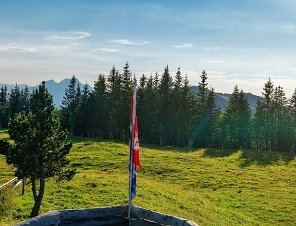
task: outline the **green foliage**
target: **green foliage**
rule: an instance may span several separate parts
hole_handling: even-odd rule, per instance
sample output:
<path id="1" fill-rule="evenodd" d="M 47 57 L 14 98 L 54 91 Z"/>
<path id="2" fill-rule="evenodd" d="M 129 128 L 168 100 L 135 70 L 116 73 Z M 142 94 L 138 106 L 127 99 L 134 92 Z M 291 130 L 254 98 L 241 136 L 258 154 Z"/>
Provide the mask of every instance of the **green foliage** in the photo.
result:
<path id="1" fill-rule="evenodd" d="M 224 141 L 226 145 L 225 147 L 230 148 L 246 148 L 250 147 L 251 135 L 251 110 L 249 105 L 246 96 L 241 89 L 241 92 L 236 85 L 232 94 L 229 99 L 229 103 L 223 114 L 222 131 L 224 137 Z"/>
<path id="2" fill-rule="evenodd" d="M 284 90 L 281 86 L 277 86 L 274 90 L 274 86 L 270 78 L 266 83 L 263 89 L 263 97 L 258 101 L 257 110 L 254 120 L 254 132 L 256 139 L 256 143 L 260 149 L 261 149 L 285 152 L 291 151 L 291 146 L 295 143 L 296 139 L 296 135 L 295 131 L 296 127 L 294 104 L 293 106 L 295 96 L 293 95 L 289 102 L 285 96 Z"/>
<path id="3" fill-rule="evenodd" d="M 8 98 L 7 87 L 5 86 L 3 87 L 2 85 L 0 92 L 0 129 L 5 128 L 7 127 L 9 119 L 9 103 Z"/>
<path id="4" fill-rule="evenodd" d="M 72 145 L 71 143 L 67 142 L 67 133 L 60 127 L 59 120 L 54 117 L 54 107 L 51 94 L 50 95 L 45 87 L 44 81 L 39 87 L 39 89 L 34 91 L 30 100 L 30 112 L 27 116 L 23 113 L 16 114 L 9 124 L 9 133 L 10 137 L 14 142 L 7 149 L 5 154 L 8 164 L 12 164 L 15 168 L 15 175 L 19 178 L 29 178 L 32 184 L 32 189 L 35 203 L 30 216 L 34 216 L 38 215 L 44 191 L 45 184 L 45 180 L 52 177 L 57 177 L 57 181 L 64 179 L 71 179 L 75 171 L 64 169 L 69 163 L 66 157 Z M 39 192 L 36 186 L 36 182 L 39 182 Z"/>
<path id="5" fill-rule="evenodd" d="M 288 101 L 281 86 L 275 87 L 269 77 L 263 89 L 262 96 L 258 100 L 256 112 L 252 114 L 246 95 L 236 87 L 230 97 L 228 106 L 223 113 L 217 106 L 214 88 L 208 88 L 206 71 L 202 71 L 197 93 L 191 92 L 187 74 L 184 78 L 179 67 L 173 80 L 167 65 L 159 79 L 158 73 L 148 77 L 144 75 L 140 78 L 137 96 L 137 106 L 140 138 L 141 142 L 153 144 L 168 145 L 220 148 L 252 148 L 258 150 L 290 151 L 292 144 L 296 142 L 296 117 L 295 102 L 296 94 Z M 64 104 L 60 112 L 63 128 L 68 129 L 73 135 L 106 138 L 127 142 L 129 131 L 129 105 L 133 83 L 132 75 L 127 62 L 121 75 L 114 65 L 108 76 L 100 74 L 92 92 L 84 89 L 82 93 L 76 83 L 76 77 L 72 78 L 65 94 Z"/>
<path id="6" fill-rule="evenodd" d="M 79 84 L 77 84 L 77 78 L 73 75 L 68 86 L 65 92 L 65 96 L 63 98 L 61 109 L 61 123 L 63 127 L 69 131 L 71 135 L 73 135 L 76 124 L 77 118 L 77 111 L 79 103 L 79 99 L 81 95 Z"/>
<path id="7" fill-rule="evenodd" d="M 205 81 L 208 79 L 207 74 L 205 70 L 203 70 L 202 73 L 201 77 L 200 75 L 201 81 L 200 81 L 198 86 L 199 90 L 197 94 L 198 100 L 198 101 L 201 105 L 206 101 L 207 91 L 208 93 L 207 87 L 208 83 Z"/>

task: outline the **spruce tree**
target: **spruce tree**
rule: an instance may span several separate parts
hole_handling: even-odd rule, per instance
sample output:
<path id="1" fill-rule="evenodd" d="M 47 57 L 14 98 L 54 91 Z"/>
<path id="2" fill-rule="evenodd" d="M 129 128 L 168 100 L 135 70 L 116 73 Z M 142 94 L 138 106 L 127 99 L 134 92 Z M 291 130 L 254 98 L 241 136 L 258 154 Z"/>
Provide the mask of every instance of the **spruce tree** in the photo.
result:
<path id="1" fill-rule="evenodd" d="M 263 89 L 262 95 L 263 95 L 264 115 L 264 131 L 265 139 L 264 137 L 265 143 L 265 149 L 267 150 L 271 150 L 272 148 L 272 135 L 274 127 L 274 117 L 273 110 L 271 106 L 274 93 L 274 86 L 270 78 L 269 78 L 265 85 Z"/>
<path id="2" fill-rule="evenodd" d="M 142 106 L 142 111 L 141 118 L 140 116 L 141 121 L 139 121 L 140 128 L 139 133 L 143 135 L 144 142 L 151 143 L 158 143 L 160 134 L 159 133 L 158 119 L 159 115 L 158 88 L 157 83 L 154 81 L 158 79 L 156 74 L 154 78 L 152 75 L 147 79 L 147 82 L 143 91 L 143 98 L 142 102 L 138 104 L 138 108 L 141 104 Z"/>
<path id="3" fill-rule="evenodd" d="M 169 144 L 170 140 L 171 130 L 171 123 L 173 123 L 171 120 L 171 115 L 172 107 L 171 109 L 172 100 L 172 96 L 173 80 L 171 76 L 170 75 L 168 66 L 166 66 L 163 73 L 160 81 L 158 93 L 159 103 L 159 123 L 160 139 L 160 143 L 161 145 L 165 145 Z"/>
<path id="4" fill-rule="evenodd" d="M 246 95 L 244 94 L 242 90 L 240 92 L 237 86 L 235 85 L 234 90 L 229 99 L 228 105 L 223 114 L 223 124 L 222 122 L 224 132 L 222 131 L 225 136 L 224 141 L 225 139 L 225 146 L 232 148 L 246 148 L 250 147 L 251 129 L 251 109 L 248 103 Z"/>
<path id="5" fill-rule="evenodd" d="M 9 106 L 8 97 L 7 88 L 6 86 L 2 86 L 0 90 L 0 129 L 5 128 L 7 128 L 8 124 L 9 116 Z"/>
<path id="6" fill-rule="evenodd" d="M 206 82 L 208 78 L 207 75 L 206 71 L 204 70 L 203 69 L 201 76 L 200 75 L 201 81 L 199 82 L 198 89 L 199 87 L 197 95 L 198 99 L 198 101 L 201 105 L 205 102 L 207 94 L 207 87 L 208 83 Z"/>
<path id="7" fill-rule="evenodd" d="M 250 148 L 251 144 L 252 133 L 251 120 L 252 112 L 246 96 L 244 92 L 241 90 L 239 94 L 238 107 L 238 143 L 239 147 L 248 148 Z"/>
<path id="8" fill-rule="evenodd" d="M 279 86 L 278 85 L 275 89 L 274 96 L 272 104 L 272 106 L 274 114 L 274 125 L 272 141 L 272 149 L 276 151 L 286 151 L 290 150 L 292 141 L 293 139 L 293 129 L 291 123 L 291 115 L 289 114 L 289 110 L 287 106 L 288 102 L 284 92 L 283 87 Z"/>
<path id="9" fill-rule="evenodd" d="M 108 115 L 106 85 L 106 79 L 104 75 L 100 74 L 94 84 L 94 90 L 92 94 L 91 92 L 90 99 L 91 102 L 89 108 L 91 108 L 89 111 L 91 116 L 89 117 L 91 118 L 90 127 L 92 132 L 92 136 L 97 136 L 105 138 L 109 137 L 108 136 L 108 132 L 107 123 Z"/>
<path id="10" fill-rule="evenodd" d="M 142 125 L 144 113 L 143 106 L 144 97 L 145 93 L 145 89 L 147 84 L 147 77 L 143 74 L 140 79 L 139 82 L 139 86 L 137 90 L 137 116 L 139 124 Z M 142 141 L 142 142 L 146 139 L 143 137 L 145 137 L 143 132 L 145 131 L 141 128 L 140 132 L 139 130 L 139 135 Z"/>
<path id="11" fill-rule="evenodd" d="M 28 114 L 29 110 L 29 109 L 30 93 L 27 85 L 25 88 L 26 89 L 21 90 L 20 99 L 20 111 L 25 112 L 23 113 Z"/>
<path id="12" fill-rule="evenodd" d="M 171 119 L 173 123 L 171 125 L 172 130 L 172 134 L 174 142 L 173 144 L 176 145 L 180 146 L 181 144 L 183 129 L 183 124 L 182 111 L 183 111 L 182 107 L 183 103 L 182 95 L 183 77 L 182 79 L 180 68 L 178 68 L 173 84 L 172 97 L 172 119 Z"/>
<path id="13" fill-rule="evenodd" d="M 183 146 L 184 145 L 188 145 L 186 146 L 192 147 L 194 136 L 194 132 L 195 126 L 197 119 L 197 103 L 195 95 L 191 92 L 189 82 L 187 75 L 185 75 L 185 77 L 183 81 L 182 92 L 182 113 L 181 117 L 183 120 L 181 128 L 183 128 L 182 139 Z"/>
<path id="14" fill-rule="evenodd" d="M 109 138 L 114 139 L 120 139 L 123 137 L 121 136 L 123 132 L 120 124 L 122 115 L 120 110 L 122 106 L 122 85 L 122 81 L 121 77 L 118 72 L 115 68 L 115 66 L 114 65 L 108 76 L 107 77 L 107 101 L 109 104 L 107 105 L 108 109 L 108 124 Z"/>
<path id="15" fill-rule="evenodd" d="M 18 85 L 16 84 L 14 88 L 11 91 L 9 101 L 9 116 L 10 118 L 14 118 L 14 115 L 20 112 L 21 112 L 21 92 Z"/>
<path id="16" fill-rule="evenodd" d="M 206 147 L 210 148 L 214 147 L 217 142 L 218 138 L 218 124 L 219 110 L 217 106 L 215 93 L 213 88 L 208 91 L 208 93 L 205 102 L 205 112 L 207 116 L 207 122 L 203 137 L 204 137 L 204 140 Z"/>
<path id="17" fill-rule="evenodd" d="M 121 104 L 120 113 L 121 117 L 119 118 L 120 122 L 120 127 L 121 127 L 124 134 L 123 135 L 123 140 L 127 141 L 129 136 L 129 116 L 130 110 L 129 112 L 130 102 L 131 96 L 133 88 L 133 84 L 132 75 L 130 71 L 128 62 L 127 62 L 124 67 L 123 73 L 122 75 L 122 79 L 121 100 Z"/>
<path id="18" fill-rule="evenodd" d="M 289 103 L 291 111 L 292 124 L 293 132 L 293 144 L 295 144 L 296 146 L 296 88 L 291 98 Z"/>
<path id="19" fill-rule="evenodd" d="M 210 110 L 208 109 L 209 107 L 208 103 L 206 103 L 209 93 L 207 86 L 208 84 L 206 81 L 208 77 L 205 71 L 203 71 L 201 77 L 200 75 L 201 80 L 199 83 L 198 87 L 197 98 L 197 110 L 198 108 L 196 127 L 194 135 L 194 142 L 196 146 L 201 147 L 208 147 L 209 142 L 208 139 L 208 124 L 210 119 L 208 118 L 210 117 L 209 112 Z"/>
<path id="20" fill-rule="evenodd" d="M 78 104 L 78 100 L 80 95 L 80 89 L 79 85 L 77 88 L 77 78 L 73 75 L 65 91 L 65 94 L 62 101 L 61 112 L 61 124 L 63 128 L 67 129 L 70 133 L 72 135 L 74 135 L 74 131 L 76 120 L 76 113 Z"/>
<path id="21" fill-rule="evenodd" d="M 91 122 L 89 120 L 90 116 L 89 114 L 89 110 L 90 98 L 89 100 L 90 92 L 87 84 L 85 84 L 82 93 L 80 94 L 79 103 L 77 108 L 76 117 L 76 134 L 84 137 L 89 136 L 89 126 Z"/>
<path id="22" fill-rule="evenodd" d="M 252 124 L 253 132 L 253 136 L 256 147 L 255 146 L 256 150 L 258 150 L 262 148 L 264 144 L 264 137 L 265 121 L 265 110 L 264 105 L 262 101 L 262 98 L 258 97 L 256 106 L 256 110 Z"/>

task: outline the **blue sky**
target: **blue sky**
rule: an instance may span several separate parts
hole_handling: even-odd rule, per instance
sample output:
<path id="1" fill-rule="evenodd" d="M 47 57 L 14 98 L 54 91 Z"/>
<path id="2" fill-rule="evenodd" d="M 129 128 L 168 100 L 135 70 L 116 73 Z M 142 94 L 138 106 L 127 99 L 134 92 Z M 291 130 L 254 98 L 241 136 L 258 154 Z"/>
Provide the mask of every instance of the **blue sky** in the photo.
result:
<path id="1" fill-rule="evenodd" d="M 74 74 L 83 82 L 92 85 L 99 73 L 108 74 L 113 64 L 120 72 L 127 60 L 130 64 L 132 72 L 139 76 L 144 73 L 148 75 L 162 72 L 167 63 L 173 76 L 179 66 L 183 75 L 187 74 L 191 84 L 196 85 L 202 70 L 207 70 L 209 86 L 220 92 L 231 92 L 236 84 L 246 92 L 260 94 L 265 81 L 270 76 L 275 85 L 282 85 L 289 97 L 296 87 L 296 0 L 246 0 L 242 1 L 232 0 L 187 1 L 167 0 L 152 1 L 78 0 L 41 1 L 37 0 L 18 1 L 13 0 L 2 2 L 0 10 L 0 83 L 25 83 L 33 86 L 44 80 L 52 79 L 59 81 Z"/>

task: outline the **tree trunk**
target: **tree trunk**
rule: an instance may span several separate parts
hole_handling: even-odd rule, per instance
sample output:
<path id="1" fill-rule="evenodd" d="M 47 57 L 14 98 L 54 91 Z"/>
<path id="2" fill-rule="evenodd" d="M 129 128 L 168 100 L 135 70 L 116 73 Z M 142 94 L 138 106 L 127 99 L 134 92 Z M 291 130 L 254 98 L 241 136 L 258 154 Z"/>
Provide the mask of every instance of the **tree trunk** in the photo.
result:
<path id="1" fill-rule="evenodd" d="M 40 183 L 39 192 L 37 196 L 36 193 L 36 182 L 35 180 L 31 180 L 32 182 L 32 190 L 35 202 L 30 215 L 31 218 L 39 215 L 40 208 L 44 193 L 45 187 L 45 179 L 40 179 Z"/>
<path id="2" fill-rule="evenodd" d="M 26 194 L 25 193 L 25 187 L 26 179 L 24 176 L 22 184 L 22 195 Z"/>

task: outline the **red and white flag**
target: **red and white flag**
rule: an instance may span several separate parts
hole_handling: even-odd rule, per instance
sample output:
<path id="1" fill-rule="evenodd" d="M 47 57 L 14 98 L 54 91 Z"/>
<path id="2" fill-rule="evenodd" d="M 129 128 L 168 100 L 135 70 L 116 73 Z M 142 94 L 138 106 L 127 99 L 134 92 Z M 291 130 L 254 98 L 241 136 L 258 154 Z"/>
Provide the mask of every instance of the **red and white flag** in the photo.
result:
<path id="1" fill-rule="evenodd" d="M 136 112 L 136 86 L 135 84 L 133 94 L 131 99 L 130 110 L 130 199 L 133 199 L 136 195 L 136 172 L 140 167 L 140 156 L 139 147 L 138 128 Z"/>
<path id="2" fill-rule="evenodd" d="M 138 130 L 138 126 L 136 112 L 136 86 L 135 86 L 131 100 L 131 104 L 130 111 L 131 109 L 130 118 L 130 142 L 131 148 L 130 146 L 131 152 L 131 153 L 133 156 L 133 163 L 135 164 L 135 168 L 137 171 L 140 167 L 140 158 L 139 145 Z"/>

